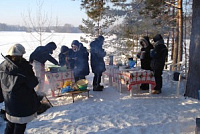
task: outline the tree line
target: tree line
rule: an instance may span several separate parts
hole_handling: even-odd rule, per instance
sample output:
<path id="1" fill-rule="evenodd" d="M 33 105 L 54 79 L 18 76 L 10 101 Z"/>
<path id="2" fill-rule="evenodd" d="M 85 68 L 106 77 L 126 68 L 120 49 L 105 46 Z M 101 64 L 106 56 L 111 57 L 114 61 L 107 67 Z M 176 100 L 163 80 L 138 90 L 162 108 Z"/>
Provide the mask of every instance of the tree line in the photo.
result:
<path id="1" fill-rule="evenodd" d="M 42 27 L 42 31 L 45 32 L 49 32 L 64 33 L 81 33 L 81 31 L 78 27 L 74 27 L 74 26 L 70 24 L 66 24 L 63 26 L 54 26 Z M 30 32 L 34 32 L 34 29 L 31 27 L 22 26 L 16 25 L 9 25 L 4 23 L 0 23 L 0 31 L 19 31 Z"/>

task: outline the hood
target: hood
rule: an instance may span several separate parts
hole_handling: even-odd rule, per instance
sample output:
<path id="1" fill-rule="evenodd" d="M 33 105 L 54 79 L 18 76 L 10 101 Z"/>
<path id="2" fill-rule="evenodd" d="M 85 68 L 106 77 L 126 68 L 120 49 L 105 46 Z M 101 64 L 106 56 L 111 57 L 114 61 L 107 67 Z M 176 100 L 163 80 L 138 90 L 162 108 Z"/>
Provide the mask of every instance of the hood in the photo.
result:
<path id="1" fill-rule="evenodd" d="M 105 39 L 101 34 L 97 39 L 99 43 L 100 46 L 102 46 Z"/>
<path id="2" fill-rule="evenodd" d="M 50 49 L 55 50 L 57 47 L 55 43 L 53 42 L 48 42 L 50 43 L 46 44 L 46 47 Z"/>
<path id="3" fill-rule="evenodd" d="M 68 47 L 63 45 L 61 48 L 61 53 L 64 53 L 68 51 L 70 49 Z"/>
<path id="4" fill-rule="evenodd" d="M 163 38 L 160 34 L 158 34 L 153 37 L 153 41 L 156 42 L 164 39 Z"/>
<path id="5" fill-rule="evenodd" d="M 50 42 L 44 47 L 50 52 L 48 53 L 53 54 L 53 49 L 54 51 L 57 47 L 55 43 L 54 42 Z"/>
<path id="6" fill-rule="evenodd" d="M 17 75 L 18 73 L 18 68 L 14 62 L 10 60 L 9 56 L 6 56 L 4 61 L 0 64 L 0 72 L 3 72 L 10 75 Z"/>
<path id="7" fill-rule="evenodd" d="M 71 44 L 71 46 L 74 45 L 78 46 L 79 48 L 80 44 L 78 40 L 73 40 Z"/>

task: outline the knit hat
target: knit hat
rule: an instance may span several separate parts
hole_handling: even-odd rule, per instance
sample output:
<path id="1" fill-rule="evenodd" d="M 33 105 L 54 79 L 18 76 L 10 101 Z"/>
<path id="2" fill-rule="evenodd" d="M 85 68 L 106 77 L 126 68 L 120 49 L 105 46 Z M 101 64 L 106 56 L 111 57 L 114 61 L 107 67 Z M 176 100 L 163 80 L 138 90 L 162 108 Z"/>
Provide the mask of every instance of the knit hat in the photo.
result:
<path id="1" fill-rule="evenodd" d="M 12 46 L 11 47 L 8 51 L 8 55 L 13 56 L 21 56 L 26 53 L 25 48 L 20 44 L 16 44 Z"/>

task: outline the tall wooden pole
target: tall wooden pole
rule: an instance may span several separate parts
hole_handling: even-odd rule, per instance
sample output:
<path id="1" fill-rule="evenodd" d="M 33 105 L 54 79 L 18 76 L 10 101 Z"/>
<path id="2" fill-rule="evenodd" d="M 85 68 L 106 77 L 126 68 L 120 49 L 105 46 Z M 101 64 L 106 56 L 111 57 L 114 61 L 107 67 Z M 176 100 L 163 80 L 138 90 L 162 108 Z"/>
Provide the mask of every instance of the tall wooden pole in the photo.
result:
<path id="1" fill-rule="evenodd" d="M 178 56 L 177 61 L 178 63 L 182 61 L 183 46 L 183 19 L 182 4 L 182 0 L 178 0 L 178 32 L 179 30 L 178 37 Z M 178 67 L 178 71 L 180 68 L 180 64 Z"/>

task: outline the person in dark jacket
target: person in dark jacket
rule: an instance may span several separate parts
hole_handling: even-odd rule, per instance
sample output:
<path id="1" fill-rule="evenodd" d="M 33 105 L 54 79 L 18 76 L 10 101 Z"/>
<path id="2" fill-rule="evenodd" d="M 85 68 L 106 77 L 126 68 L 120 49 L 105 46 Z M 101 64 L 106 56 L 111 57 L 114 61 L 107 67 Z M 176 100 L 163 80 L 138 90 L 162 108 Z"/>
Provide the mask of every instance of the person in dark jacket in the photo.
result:
<path id="1" fill-rule="evenodd" d="M 74 54 L 74 51 L 71 49 L 69 49 L 68 54 L 68 58 L 67 58 L 70 68 L 70 69 L 74 69 L 74 65 L 75 61 L 73 58 Z"/>
<path id="2" fill-rule="evenodd" d="M 36 91 L 41 92 L 45 89 L 42 88 L 44 88 L 45 72 L 45 63 L 47 60 L 56 65 L 58 65 L 58 64 L 57 60 L 52 57 L 51 54 L 53 54 L 53 52 L 57 47 L 55 43 L 54 42 L 50 42 L 45 46 L 40 46 L 35 49 L 31 54 L 29 60 L 30 63 L 32 63 L 34 70 L 35 73 L 39 80 L 39 83 L 37 87 L 36 86 Z"/>
<path id="3" fill-rule="evenodd" d="M 151 70 L 150 63 L 151 63 L 150 50 L 153 49 L 153 45 L 150 43 L 149 38 L 148 36 L 143 36 L 145 37 L 141 37 L 139 40 L 141 46 L 141 50 L 137 55 L 138 58 L 140 58 L 141 64 L 141 69 L 147 70 Z M 149 84 L 144 83 L 146 84 L 141 84 L 140 89 L 143 90 L 149 90 Z"/>
<path id="4" fill-rule="evenodd" d="M 83 44 L 76 40 L 74 40 L 71 45 L 74 52 L 73 56 L 70 58 L 74 59 L 74 66 L 73 71 L 75 82 L 76 82 L 81 79 L 86 79 L 86 76 L 89 75 L 89 68 L 88 59 L 89 53 L 87 51 L 86 47 L 83 46 Z"/>
<path id="5" fill-rule="evenodd" d="M 58 56 L 59 58 L 59 62 L 60 66 L 67 66 L 65 67 L 70 68 L 69 65 L 67 58 L 68 58 L 68 54 L 69 48 L 67 46 L 63 45 L 62 47 L 61 45 L 61 50 Z"/>
<path id="6" fill-rule="evenodd" d="M 159 34 L 157 34 L 157 35 L 153 37 L 153 40 L 155 44 L 154 43 L 154 48 L 150 53 L 150 54 L 152 58 L 151 63 L 151 67 L 154 73 L 154 74 L 156 85 L 154 88 L 154 90 L 152 90 L 152 94 L 160 94 L 162 91 L 162 75 L 165 63 L 166 58 L 168 54 L 168 50 L 166 46 L 164 45 L 164 41 L 162 36 Z"/>
<path id="7" fill-rule="evenodd" d="M 95 40 L 90 43 L 90 46 L 91 50 L 90 48 L 91 58 L 91 67 L 93 74 L 94 72 L 93 85 L 93 91 L 102 91 L 104 87 L 101 84 L 100 86 L 102 74 L 106 69 L 105 66 L 104 58 L 106 55 L 106 53 L 102 47 L 104 42 L 104 38 L 103 36 L 99 36 L 99 37 L 95 39 Z"/>
<path id="8" fill-rule="evenodd" d="M 35 76 L 31 65 L 23 57 L 24 52 L 25 54 L 25 48 L 20 44 L 15 44 L 9 49 L 8 54 L 5 58 L 5 59 L 0 65 L 0 79 L 1 81 L 0 86 L 3 96 L 3 100 L 5 104 L 6 118 L 8 121 L 5 130 L 5 134 L 23 134 L 25 131 L 27 123 L 33 120 L 37 115 L 37 110 L 40 105 L 37 95 L 34 89 L 38 83 L 38 80 L 36 76 Z"/>

